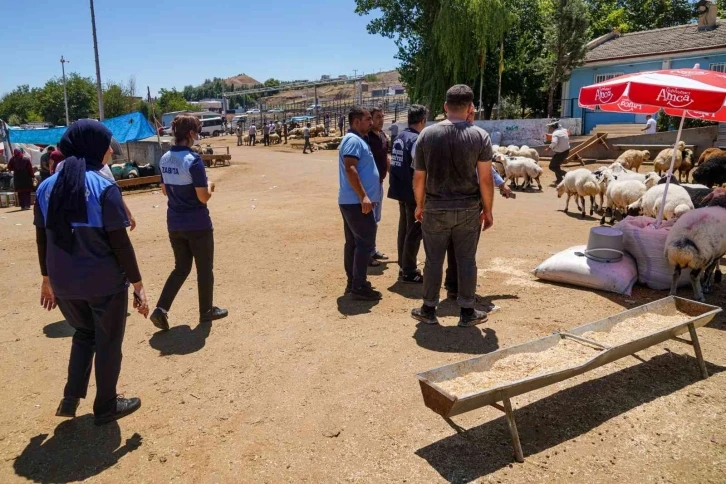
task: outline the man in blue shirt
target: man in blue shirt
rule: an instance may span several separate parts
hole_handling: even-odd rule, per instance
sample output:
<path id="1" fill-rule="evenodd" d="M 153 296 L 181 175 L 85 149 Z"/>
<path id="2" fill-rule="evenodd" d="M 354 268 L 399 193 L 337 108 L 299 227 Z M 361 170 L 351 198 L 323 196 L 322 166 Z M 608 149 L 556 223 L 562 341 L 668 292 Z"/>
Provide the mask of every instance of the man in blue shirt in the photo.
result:
<path id="1" fill-rule="evenodd" d="M 341 142 L 339 149 L 339 190 L 338 201 L 344 222 L 345 243 L 344 250 L 344 265 L 347 277 L 346 294 L 350 293 L 356 299 L 373 301 L 381 299 L 381 293 L 373 289 L 367 279 L 367 269 L 370 255 L 375 246 L 377 226 L 373 212 L 376 204 L 381 202 L 382 192 L 379 173 L 371 151 L 364 137 L 372 127 L 371 113 L 366 109 L 355 106 L 350 111 L 348 116 L 350 129 Z"/>

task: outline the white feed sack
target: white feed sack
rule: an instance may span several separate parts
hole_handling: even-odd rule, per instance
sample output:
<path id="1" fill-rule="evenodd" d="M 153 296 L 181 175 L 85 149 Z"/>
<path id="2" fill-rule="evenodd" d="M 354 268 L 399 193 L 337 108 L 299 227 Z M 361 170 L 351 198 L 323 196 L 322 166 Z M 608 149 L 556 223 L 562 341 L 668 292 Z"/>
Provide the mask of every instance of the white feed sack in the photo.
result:
<path id="1" fill-rule="evenodd" d="M 586 244 L 569 248 L 552 256 L 537 267 L 534 273 L 537 278 L 549 281 L 563 283 L 626 295 L 631 295 L 632 288 L 638 278 L 638 271 L 635 261 L 626 253 L 619 262 L 597 262 L 577 253 L 585 253 Z"/>
<path id="2" fill-rule="evenodd" d="M 654 290 L 667 290 L 671 286 L 674 267 L 669 264 L 665 256 L 665 244 L 669 232 L 676 220 L 675 219 L 664 221 L 659 229 L 654 229 L 655 219 L 645 216 L 640 217 L 629 217 L 613 226 L 624 233 L 624 249 L 633 256 L 637 264 L 638 270 L 638 282 L 645 285 Z M 690 284 L 690 269 L 684 269 L 678 284 L 681 288 Z"/>

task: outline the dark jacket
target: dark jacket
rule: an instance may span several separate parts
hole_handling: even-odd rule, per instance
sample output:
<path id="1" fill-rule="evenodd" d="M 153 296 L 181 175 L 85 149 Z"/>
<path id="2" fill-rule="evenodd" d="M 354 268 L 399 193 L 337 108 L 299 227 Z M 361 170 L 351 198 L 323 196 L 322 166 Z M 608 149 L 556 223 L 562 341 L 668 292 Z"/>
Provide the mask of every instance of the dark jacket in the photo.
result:
<path id="1" fill-rule="evenodd" d="M 409 203 L 415 203 L 415 198 L 413 188 L 413 172 L 414 174 L 412 149 L 420 133 L 409 127 L 405 129 L 397 136 L 392 145 L 389 187 L 388 198 Z"/>

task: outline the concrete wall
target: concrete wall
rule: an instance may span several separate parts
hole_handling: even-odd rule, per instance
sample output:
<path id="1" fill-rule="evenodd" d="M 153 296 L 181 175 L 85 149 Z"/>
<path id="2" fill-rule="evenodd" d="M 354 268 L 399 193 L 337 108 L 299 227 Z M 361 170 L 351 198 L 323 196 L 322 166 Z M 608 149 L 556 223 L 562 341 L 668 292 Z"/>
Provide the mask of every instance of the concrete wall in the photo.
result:
<path id="1" fill-rule="evenodd" d="M 582 154 L 582 158 L 604 160 L 615 159 L 625 151 L 616 149 L 612 145 L 674 145 L 677 133 L 676 131 L 660 132 L 659 133 L 620 137 L 606 140 L 610 150 L 599 144 L 590 148 Z M 704 149 L 714 146 L 718 134 L 718 126 L 711 126 L 707 127 L 688 129 L 683 130 L 681 138 L 687 145 L 695 145 L 694 151 L 697 158 Z M 650 149 L 652 161 L 663 148 Z M 551 156 L 551 153 L 545 153 L 543 148 L 538 148 L 539 155 Z M 573 148 L 578 145 L 573 144 Z"/>
<path id="2" fill-rule="evenodd" d="M 168 151 L 172 145 L 171 138 L 165 137 L 161 137 L 162 145 L 160 148 L 156 137 L 146 139 L 134 142 L 130 142 L 122 145 L 123 151 L 123 155 L 119 158 L 125 161 L 128 157 L 140 165 L 151 164 L 158 168 L 158 163 L 162 155 Z"/>
<path id="3" fill-rule="evenodd" d="M 532 147 L 537 146 L 543 146 L 546 135 L 548 131 L 547 124 L 551 122 L 551 119 L 520 119 L 508 120 L 489 120 L 475 121 L 475 124 L 487 131 L 490 135 L 497 131 L 501 132 L 502 138 L 501 145 L 508 145 L 513 144 L 518 146 L 527 145 Z M 559 121 L 565 128 L 570 130 L 572 136 L 581 135 L 581 119 L 568 118 Z M 407 127 L 406 123 L 396 123 L 400 131 Z M 429 122 L 427 126 L 435 124 L 437 122 Z M 384 129 L 388 133 L 389 128 L 387 125 Z"/>

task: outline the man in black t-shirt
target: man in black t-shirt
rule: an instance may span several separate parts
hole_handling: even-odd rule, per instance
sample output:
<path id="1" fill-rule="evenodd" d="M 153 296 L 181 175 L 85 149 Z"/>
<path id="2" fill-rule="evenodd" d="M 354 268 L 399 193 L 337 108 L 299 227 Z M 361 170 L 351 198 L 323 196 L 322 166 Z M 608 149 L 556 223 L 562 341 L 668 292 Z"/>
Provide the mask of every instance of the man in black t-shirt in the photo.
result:
<path id="1" fill-rule="evenodd" d="M 374 158 L 379 173 L 381 186 L 381 194 L 383 191 L 383 183 L 389 170 L 390 162 L 388 151 L 388 139 L 383 131 L 384 115 L 383 110 L 377 106 L 370 110 L 373 122 L 372 127 L 366 138 Z M 380 266 L 380 260 L 388 260 L 387 256 L 376 249 L 371 254 L 370 266 Z M 382 201 L 374 207 L 374 214 L 376 223 L 380 223 L 382 215 Z"/>

